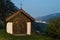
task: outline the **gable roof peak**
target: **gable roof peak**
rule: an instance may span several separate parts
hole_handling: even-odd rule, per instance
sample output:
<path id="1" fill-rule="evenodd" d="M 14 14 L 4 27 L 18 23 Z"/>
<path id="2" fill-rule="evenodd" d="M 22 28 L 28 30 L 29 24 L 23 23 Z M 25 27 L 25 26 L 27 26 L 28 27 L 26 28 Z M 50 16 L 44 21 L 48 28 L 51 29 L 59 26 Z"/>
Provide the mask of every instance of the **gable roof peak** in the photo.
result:
<path id="1" fill-rule="evenodd" d="M 15 13 L 11 15 L 11 16 L 6 19 L 6 21 L 8 21 L 14 17 L 21 12 L 29 18 L 34 21 L 35 19 L 22 9 L 20 9 Z"/>

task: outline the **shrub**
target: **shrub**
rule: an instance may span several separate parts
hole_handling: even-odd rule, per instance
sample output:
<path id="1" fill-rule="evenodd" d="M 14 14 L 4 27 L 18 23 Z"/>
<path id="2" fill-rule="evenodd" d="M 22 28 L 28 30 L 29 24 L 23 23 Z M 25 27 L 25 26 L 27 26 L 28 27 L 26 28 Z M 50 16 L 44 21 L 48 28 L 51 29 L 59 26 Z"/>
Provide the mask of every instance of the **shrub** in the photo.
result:
<path id="1" fill-rule="evenodd" d="M 51 19 L 48 25 L 47 32 L 48 35 L 54 38 L 60 38 L 60 18 L 55 18 L 57 19 Z"/>

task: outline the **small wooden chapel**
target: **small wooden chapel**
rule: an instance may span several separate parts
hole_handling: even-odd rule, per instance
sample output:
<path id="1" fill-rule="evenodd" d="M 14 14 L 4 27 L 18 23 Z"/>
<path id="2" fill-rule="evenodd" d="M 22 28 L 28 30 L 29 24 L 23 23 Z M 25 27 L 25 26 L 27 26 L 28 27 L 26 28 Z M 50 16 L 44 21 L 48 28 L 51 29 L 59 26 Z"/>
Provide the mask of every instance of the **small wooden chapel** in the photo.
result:
<path id="1" fill-rule="evenodd" d="M 11 16 L 6 19 L 7 24 L 6 29 L 7 33 L 14 35 L 19 36 L 31 35 L 31 23 L 35 21 L 33 17 L 28 14 L 27 12 L 22 9 L 20 9 L 15 13 L 11 15 Z"/>

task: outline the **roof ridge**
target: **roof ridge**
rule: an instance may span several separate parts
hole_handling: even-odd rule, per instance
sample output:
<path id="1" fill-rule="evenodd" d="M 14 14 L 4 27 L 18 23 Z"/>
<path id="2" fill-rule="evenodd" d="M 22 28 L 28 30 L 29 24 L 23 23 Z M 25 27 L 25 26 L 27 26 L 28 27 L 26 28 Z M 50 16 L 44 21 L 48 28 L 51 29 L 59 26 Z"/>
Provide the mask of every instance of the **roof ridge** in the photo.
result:
<path id="1" fill-rule="evenodd" d="M 11 15 L 11 16 L 6 19 L 6 21 L 10 20 L 12 18 L 18 14 L 20 13 L 18 12 L 24 12 L 22 13 L 31 19 L 31 20 L 35 20 L 35 19 L 22 9 L 20 9 L 15 13 Z"/>

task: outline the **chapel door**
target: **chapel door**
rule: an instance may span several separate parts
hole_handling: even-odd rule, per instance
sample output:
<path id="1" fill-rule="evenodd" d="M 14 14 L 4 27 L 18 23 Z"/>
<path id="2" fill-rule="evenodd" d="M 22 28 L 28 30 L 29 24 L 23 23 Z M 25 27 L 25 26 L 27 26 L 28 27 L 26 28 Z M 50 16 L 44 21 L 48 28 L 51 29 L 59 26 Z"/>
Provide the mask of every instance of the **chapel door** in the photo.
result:
<path id="1" fill-rule="evenodd" d="M 14 19 L 13 29 L 14 33 L 15 34 L 26 34 L 27 32 L 27 25 L 26 21 L 25 21 L 21 19 L 18 18 Z"/>
<path id="2" fill-rule="evenodd" d="M 20 25 L 19 25 L 21 29 L 20 30 L 20 34 L 26 34 L 27 32 L 27 23 L 23 20 L 21 20 L 20 23 Z"/>

